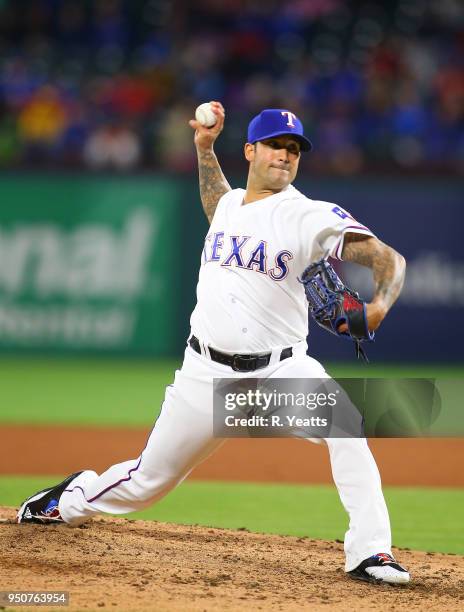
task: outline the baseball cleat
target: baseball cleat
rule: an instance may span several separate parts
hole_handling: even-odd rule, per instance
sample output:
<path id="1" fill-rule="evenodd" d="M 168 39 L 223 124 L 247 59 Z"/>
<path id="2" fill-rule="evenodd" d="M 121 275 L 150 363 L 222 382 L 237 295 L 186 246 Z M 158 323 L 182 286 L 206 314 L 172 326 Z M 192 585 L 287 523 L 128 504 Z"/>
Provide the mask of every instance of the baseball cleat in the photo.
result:
<path id="1" fill-rule="evenodd" d="M 373 583 L 405 584 L 410 581 L 410 576 L 407 570 L 397 563 L 395 559 L 390 554 L 384 553 L 378 553 L 365 560 L 356 568 L 348 573 L 352 579 L 361 580 Z"/>
<path id="2" fill-rule="evenodd" d="M 64 522 L 60 514 L 58 506 L 59 500 L 68 485 L 83 472 L 75 472 L 57 485 L 41 490 L 24 501 L 17 513 L 17 523 L 27 523 L 50 524 Z"/>

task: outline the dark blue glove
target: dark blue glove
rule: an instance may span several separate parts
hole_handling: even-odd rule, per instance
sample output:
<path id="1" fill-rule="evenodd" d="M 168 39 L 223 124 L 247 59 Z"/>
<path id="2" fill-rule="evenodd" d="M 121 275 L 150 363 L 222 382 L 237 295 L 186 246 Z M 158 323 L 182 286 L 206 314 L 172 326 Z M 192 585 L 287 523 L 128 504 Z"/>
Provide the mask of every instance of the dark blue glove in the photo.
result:
<path id="1" fill-rule="evenodd" d="M 356 346 L 356 353 L 359 358 L 360 354 L 367 361 L 365 353 L 361 346 L 361 342 L 374 340 L 375 333 L 369 331 L 366 314 L 366 303 L 360 299 L 358 294 L 344 285 L 333 268 L 326 260 L 321 260 L 308 266 L 298 280 L 303 284 L 308 302 L 311 315 L 320 326 L 338 336 L 353 340 Z M 342 332 L 337 331 L 344 322 L 348 325 L 348 331 Z"/>

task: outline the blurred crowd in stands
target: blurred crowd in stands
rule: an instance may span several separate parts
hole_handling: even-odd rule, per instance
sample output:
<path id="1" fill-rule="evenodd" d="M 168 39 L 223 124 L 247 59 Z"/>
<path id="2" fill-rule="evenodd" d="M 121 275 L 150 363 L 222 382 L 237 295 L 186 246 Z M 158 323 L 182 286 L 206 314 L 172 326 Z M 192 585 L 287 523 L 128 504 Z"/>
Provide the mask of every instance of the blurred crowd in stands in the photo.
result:
<path id="1" fill-rule="evenodd" d="M 223 163 L 230 168 L 246 167 L 241 154 L 249 119 L 263 107 L 289 108 L 301 117 L 316 150 L 304 159 L 304 168 L 319 174 L 351 174 L 361 172 L 401 172 L 458 174 L 464 170 L 464 2 L 460 0 L 295 0 L 289 1 L 257 0 L 0 0 L 0 168 L 30 168 L 155 169 L 190 172 L 196 164 L 189 121 L 198 103 L 217 98 L 226 106 L 226 128 L 216 147 Z"/>

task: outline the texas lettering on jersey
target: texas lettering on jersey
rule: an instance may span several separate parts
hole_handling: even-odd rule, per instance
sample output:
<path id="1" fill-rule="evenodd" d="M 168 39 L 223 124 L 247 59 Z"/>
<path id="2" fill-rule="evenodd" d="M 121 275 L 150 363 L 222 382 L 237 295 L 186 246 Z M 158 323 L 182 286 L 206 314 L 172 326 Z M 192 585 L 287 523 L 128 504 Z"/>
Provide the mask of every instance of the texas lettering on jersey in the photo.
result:
<path id="1" fill-rule="evenodd" d="M 289 271 L 288 262 L 293 258 L 293 254 L 288 250 L 282 250 L 276 253 L 272 260 L 272 268 L 268 263 L 270 255 L 268 251 L 268 243 L 264 240 L 251 240 L 249 236 L 231 236 L 226 240 L 223 230 L 206 236 L 203 252 L 203 264 L 217 262 L 224 267 L 236 267 L 268 275 L 273 281 L 281 281 L 287 276 Z"/>

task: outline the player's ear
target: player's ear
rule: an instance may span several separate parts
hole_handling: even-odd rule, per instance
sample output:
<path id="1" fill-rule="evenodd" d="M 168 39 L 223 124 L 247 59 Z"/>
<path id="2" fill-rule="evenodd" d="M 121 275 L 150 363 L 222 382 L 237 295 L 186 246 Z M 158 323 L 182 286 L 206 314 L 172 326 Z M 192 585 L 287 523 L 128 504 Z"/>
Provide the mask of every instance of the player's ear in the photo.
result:
<path id="1" fill-rule="evenodd" d="M 246 143 L 244 147 L 244 154 L 247 161 L 250 162 L 254 160 L 255 150 L 255 145 L 254 145 L 250 143 Z"/>

